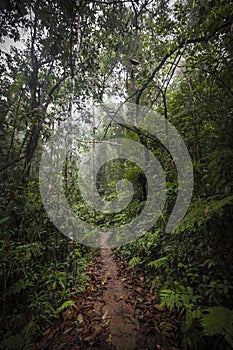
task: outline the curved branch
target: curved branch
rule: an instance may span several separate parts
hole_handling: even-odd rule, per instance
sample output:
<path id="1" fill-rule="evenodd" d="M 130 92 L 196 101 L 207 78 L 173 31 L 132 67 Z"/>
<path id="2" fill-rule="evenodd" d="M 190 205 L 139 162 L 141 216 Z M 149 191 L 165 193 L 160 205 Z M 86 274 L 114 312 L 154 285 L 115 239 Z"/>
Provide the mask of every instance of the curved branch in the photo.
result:
<path id="1" fill-rule="evenodd" d="M 44 105 L 43 109 L 46 110 L 49 104 L 50 103 L 53 96 L 54 91 L 58 88 L 63 81 L 68 77 L 68 74 L 64 74 L 61 78 L 59 78 L 55 84 L 51 89 L 48 94 L 48 96 Z"/>
<path id="2" fill-rule="evenodd" d="M 201 43 L 202 42 L 207 42 L 221 30 L 225 28 L 226 27 L 231 25 L 231 21 L 228 21 L 216 29 L 213 33 L 205 35 L 206 36 L 190 39 L 183 39 L 179 45 L 178 45 L 173 49 L 165 55 L 159 64 L 154 70 L 151 75 L 146 82 L 139 91 L 137 96 L 136 99 L 136 104 L 139 104 L 142 94 L 148 86 L 153 80 L 156 74 L 164 65 L 168 59 L 169 58 L 176 52 L 184 47 L 189 44 Z"/>

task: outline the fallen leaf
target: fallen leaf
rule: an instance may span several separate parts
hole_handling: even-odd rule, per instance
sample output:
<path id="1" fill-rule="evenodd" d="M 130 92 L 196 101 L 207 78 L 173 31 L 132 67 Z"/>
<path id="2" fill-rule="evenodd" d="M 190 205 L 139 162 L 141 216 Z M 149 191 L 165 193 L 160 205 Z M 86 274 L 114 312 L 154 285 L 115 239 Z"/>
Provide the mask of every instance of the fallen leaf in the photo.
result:
<path id="1" fill-rule="evenodd" d="M 156 309 L 157 310 L 161 312 L 165 311 L 166 309 L 166 307 L 164 306 L 160 306 L 159 304 L 155 304 L 154 306 Z"/>
<path id="2" fill-rule="evenodd" d="M 105 320 L 108 314 L 108 311 L 106 311 L 102 317 L 103 320 Z"/>
<path id="3" fill-rule="evenodd" d="M 70 333 L 74 328 L 75 327 L 70 327 L 66 329 L 65 330 L 63 333 L 64 335 Z"/>
<path id="4" fill-rule="evenodd" d="M 160 329 L 163 331 L 169 331 L 173 330 L 173 325 L 171 323 L 165 322 L 161 322 L 159 325 Z"/>
<path id="5" fill-rule="evenodd" d="M 80 313 L 77 318 L 77 320 L 81 325 L 83 322 L 83 317 L 81 313 Z"/>

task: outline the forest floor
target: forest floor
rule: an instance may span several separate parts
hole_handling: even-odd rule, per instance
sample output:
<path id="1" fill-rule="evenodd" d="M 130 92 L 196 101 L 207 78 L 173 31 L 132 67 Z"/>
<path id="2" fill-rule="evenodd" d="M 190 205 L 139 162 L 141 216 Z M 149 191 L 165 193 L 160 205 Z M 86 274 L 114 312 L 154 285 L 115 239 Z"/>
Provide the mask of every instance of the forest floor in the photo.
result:
<path id="1" fill-rule="evenodd" d="M 109 349 L 116 350 L 131 350 L 135 349 L 146 350 L 175 350 L 180 349 L 179 329 L 180 325 L 176 316 L 164 308 L 158 305 L 152 291 L 150 290 L 147 278 L 134 270 L 129 268 L 124 260 L 121 256 L 113 254 L 111 248 L 101 248 L 97 253 L 94 259 L 89 265 L 87 272 L 88 280 L 88 286 L 83 294 L 77 294 L 74 287 L 72 300 L 76 304 L 63 312 L 59 320 L 53 325 L 47 328 L 42 339 L 35 346 L 35 350 L 75 350 L 96 349 L 105 350 Z M 106 236 L 102 234 L 102 246 L 106 246 Z"/>

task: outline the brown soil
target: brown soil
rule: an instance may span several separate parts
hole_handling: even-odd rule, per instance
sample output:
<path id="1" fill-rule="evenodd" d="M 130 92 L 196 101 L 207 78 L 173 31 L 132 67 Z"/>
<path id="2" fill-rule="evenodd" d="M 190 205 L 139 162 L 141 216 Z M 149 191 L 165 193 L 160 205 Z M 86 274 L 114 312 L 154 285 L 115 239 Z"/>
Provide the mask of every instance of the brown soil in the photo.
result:
<path id="1" fill-rule="evenodd" d="M 113 255 L 111 248 L 107 244 L 107 236 L 103 233 L 100 237 L 100 244 L 101 248 L 92 263 L 89 264 L 89 268 L 87 274 L 89 278 L 88 287 L 83 294 L 77 295 L 75 288 L 73 291 L 73 300 L 76 306 L 68 309 L 62 313 L 61 318 L 53 325 L 47 328 L 43 337 L 35 346 L 35 350 L 83 350 L 87 349 L 114 350 L 153 350 L 175 350 L 180 349 L 179 342 L 179 321 L 177 317 L 158 305 L 152 292 L 148 287 L 148 281 L 146 277 L 129 268 L 122 257 Z"/>
<path id="2" fill-rule="evenodd" d="M 119 349 L 130 350 L 135 349 L 136 343 L 136 338 L 140 327 L 136 319 L 134 311 L 131 305 L 126 303 L 129 298 L 129 292 L 124 287 L 124 285 L 118 275 L 116 263 L 113 259 L 111 248 L 104 248 L 100 250 L 102 262 L 102 270 L 103 280 L 106 281 L 106 288 L 103 293 L 103 299 L 105 300 L 104 313 L 108 315 L 110 323 L 109 324 L 109 329 L 111 336 L 111 341 L 117 350 Z M 105 234 L 102 234 L 100 245 L 106 246 L 107 238 Z"/>

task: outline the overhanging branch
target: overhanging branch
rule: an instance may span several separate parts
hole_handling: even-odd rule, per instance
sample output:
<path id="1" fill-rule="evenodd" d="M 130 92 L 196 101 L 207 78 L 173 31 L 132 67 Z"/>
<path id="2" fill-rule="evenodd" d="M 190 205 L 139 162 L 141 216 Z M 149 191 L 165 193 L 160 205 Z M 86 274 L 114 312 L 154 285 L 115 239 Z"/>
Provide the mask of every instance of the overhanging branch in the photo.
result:
<path id="1" fill-rule="evenodd" d="M 226 27 L 231 25 L 233 23 L 230 21 L 228 21 L 222 25 L 215 30 L 215 32 L 205 35 L 206 36 L 190 39 L 183 39 L 179 45 L 178 45 L 163 57 L 163 58 L 159 64 L 154 70 L 148 79 L 139 91 L 138 91 L 136 99 L 136 104 L 139 104 L 142 94 L 148 86 L 153 80 L 155 76 L 160 70 L 164 65 L 169 58 L 175 53 L 184 47 L 189 44 L 201 43 L 202 42 L 207 42 L 220 31 Z"/>

